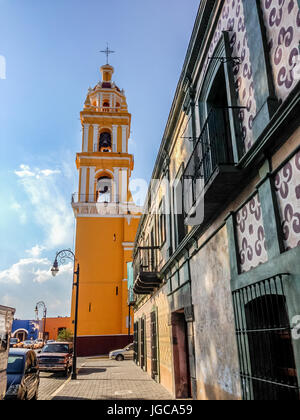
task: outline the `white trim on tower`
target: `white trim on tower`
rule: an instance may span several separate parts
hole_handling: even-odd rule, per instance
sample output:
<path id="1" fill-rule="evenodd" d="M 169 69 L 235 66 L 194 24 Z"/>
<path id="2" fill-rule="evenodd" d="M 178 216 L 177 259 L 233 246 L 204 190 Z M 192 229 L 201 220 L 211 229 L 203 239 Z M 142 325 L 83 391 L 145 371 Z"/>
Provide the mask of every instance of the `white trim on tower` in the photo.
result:
<path id="1" fill-rule="evenodd" d="M 122 153 L 127 153 L 127 125 L 122 125 Z"/>
<path id="2" fill-rule="evenodd" d="M 95 175 L 95 171 L 96 167 L 90 167 L 89 182 L 89 202 L 93 202 L 94 200 L 94 193 Z"/>
<path id="3" fill-rule="evenodd" d="M 121 201 L 122 203 L 126 203 L 127 202 L 128 186 L 128 168 L 122 168 L 121 171 Z"/>
<path id="4" fill-rule="evenodd" d="M 89 130 L 90 124 L 84 124 L 84 139 L 83 148 L 83 152 L 88 152 L 88 144 Z"/>
<path id="5" fill-rule="evenodd" d="M 83 166 L 82 168 L 81 166 L 81 180 L 80 197 L 80 202 L 84 202 L 86 197 L 85 198 L 86 192 L 86 185 L 87 171 L 87 167 Z"/>
<path id="6" fill-rule="evenodd" d="M 98 137 L 99 125 L 97 124 L 93 124 L 93 152 L 98 150 L 98 146 L 97 148 L 98 142 Z"/>
<path id="7" fill-rule="evenodd" d="M 119 202 L 119 172 L 120 168 L 119 167 L 115 167 L 114 170 L 114 202 Z"/>
<path id="8" fill-rule="evenodd" d="M 117 151 L 117 135 L 118 125 L 112 125 L 113 133 L 113 140 L 112 149 L 113 153 L 116 153 Z"/>

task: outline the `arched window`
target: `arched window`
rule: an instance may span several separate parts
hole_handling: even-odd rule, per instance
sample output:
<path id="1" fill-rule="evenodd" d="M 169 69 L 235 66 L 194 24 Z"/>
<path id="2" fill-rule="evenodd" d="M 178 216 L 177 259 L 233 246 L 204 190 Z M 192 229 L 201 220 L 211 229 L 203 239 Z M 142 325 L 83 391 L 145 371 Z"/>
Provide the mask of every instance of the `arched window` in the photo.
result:
<path id="1" fill-rule="evenodd" d="M 112 192 L 112 182 L 111 178 L 107 177 L 103 176 L 105 177 L 100 177 L 97 182 L 97 193 L 96 195 L 98 204 L 99 203 L 103 202 L 102 203 L 106 202 L 107 203 L 111 202 Z"/>
<path id="2" fill-rule="evenodd" d="M 109 102 L 104 102 L 103 105 L 103 111 L 105 112 L 109 112 L 109 108 L 110 106 Z"/>
<path id="3" fill-rule="evenodd" d="M 104 132 L 100 134 L 99 145 L 99 151 L 102 152 L 111 152 L 112 149 L 111 148 L 112 144 L 111 139 L 111 134 L 108 132 Z"/>

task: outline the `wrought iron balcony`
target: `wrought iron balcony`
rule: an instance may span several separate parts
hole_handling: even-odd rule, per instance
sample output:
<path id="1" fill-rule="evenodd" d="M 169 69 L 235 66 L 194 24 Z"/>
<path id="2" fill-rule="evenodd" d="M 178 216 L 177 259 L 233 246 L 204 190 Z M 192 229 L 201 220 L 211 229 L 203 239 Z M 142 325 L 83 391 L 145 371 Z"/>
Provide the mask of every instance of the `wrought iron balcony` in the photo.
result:
<path id="1" fill-rule="evenodd" d="M 228 113 L 228 108 L 213 108 L 210 112 L 184 172 L 183 177 L 183 198 L 185 218 L 190 217 L 195 214 L 200 205 L 202 205 L 203 216 L 201 224 L 210 218 L 227 199 L 241 181 L 242 173 L 236 166 L 233 158 L 232 143 Z"/>
<path id="2" fill-rule="evenodd" d="M 134 286 L 133 291 L 137 294 L 149 294 L 162 283 L 159 277 L 158 266 L 158 258 L 159 246 L 151 246 L 149 247 L 138 247 L 134 255 L 133 263 L 134 275 Z"/>

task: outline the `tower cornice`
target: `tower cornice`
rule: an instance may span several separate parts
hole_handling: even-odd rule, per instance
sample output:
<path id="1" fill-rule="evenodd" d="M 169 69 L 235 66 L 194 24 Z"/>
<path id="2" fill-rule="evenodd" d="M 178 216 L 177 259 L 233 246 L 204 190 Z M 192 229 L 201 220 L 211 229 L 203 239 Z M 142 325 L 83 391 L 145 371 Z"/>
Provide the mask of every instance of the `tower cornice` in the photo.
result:
<path id="1" fill-rule="evenodd" d="M 83 166 L 89 167 L 91 166 L 100 167 L 104 167 L 108 166 L 111 167 L 128 168 L 132 171 L 134 167 L 134 157 L 132 154 L 120 153 L 108 153 L 94 152 L 92 153 L 77 153 L 76 158 L 76 163 L 77 169 Z"/>

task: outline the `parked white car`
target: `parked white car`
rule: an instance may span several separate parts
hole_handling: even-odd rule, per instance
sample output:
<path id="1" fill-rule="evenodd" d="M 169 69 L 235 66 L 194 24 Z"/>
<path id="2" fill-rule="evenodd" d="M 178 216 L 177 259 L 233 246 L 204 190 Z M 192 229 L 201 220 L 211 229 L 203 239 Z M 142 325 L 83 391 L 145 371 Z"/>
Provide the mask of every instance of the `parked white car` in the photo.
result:
<path id="1" fill-rule="evenodd" d="M 112 351 L 109 354 L 109 359 L 113 359 L 118 361 L 129 360 L 133 360 L 134 351 L 133 344 L 134 343 L 127 345 L 125 348 Z"/>

